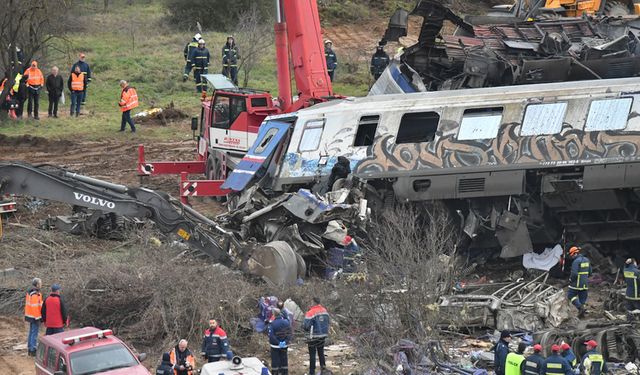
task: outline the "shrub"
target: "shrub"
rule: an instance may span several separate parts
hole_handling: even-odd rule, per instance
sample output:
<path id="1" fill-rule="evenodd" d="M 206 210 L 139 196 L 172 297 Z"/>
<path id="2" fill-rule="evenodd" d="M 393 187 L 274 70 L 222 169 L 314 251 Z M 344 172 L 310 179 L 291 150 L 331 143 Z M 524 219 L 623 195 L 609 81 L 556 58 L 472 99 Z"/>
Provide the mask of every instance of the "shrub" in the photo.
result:
<path id="1" fill-rule="evenodd" d="M 169 22 L 189 30 L 195 30 L 196 22 L 200 23 L 203 28 L 218 31 L 234 30 L 240 14 L 250 8 L 251 4 L 257 4 L 257 7 L 265 19 L 273 18 L 274 6 L 273 2 L 269 1 L 263 1 L 257 2 L 249 0 L 237 0 L 233 1 L 223 0 L 210 0 L 205 2 L 197 0 L 166 0 Z"/>

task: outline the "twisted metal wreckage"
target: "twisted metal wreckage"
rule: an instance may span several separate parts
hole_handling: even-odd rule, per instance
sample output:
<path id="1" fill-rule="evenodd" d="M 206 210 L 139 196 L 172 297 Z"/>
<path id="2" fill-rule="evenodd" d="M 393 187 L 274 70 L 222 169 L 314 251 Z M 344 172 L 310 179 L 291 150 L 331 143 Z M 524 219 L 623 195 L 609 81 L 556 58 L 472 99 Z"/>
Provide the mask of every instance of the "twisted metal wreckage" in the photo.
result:
<path id="1" fill-rule="evenodd" d="M 423 20 L 417 43 L 404 49 L 400 57 L 373 87 L 370 94 L 384 94 L 408 92 L 431 91 L 596 79 L 631 77 L 640 73 L 640 41 L 639 37 L 640 23 L 637 18 L 593 17 L 528 20 L 514 18 L 509 22 L 503 17 L 476 16 L 463 19 L 448 8 L 445 0 L 421 0 L 410 14 L 405 10 L 398 10 L 391 19 L 382 41 L 397 41 L 407 35 L 409 15 L 422 16 Z M 446 20 L 458 27 L 454 35 L 446 35 L 442 33 Z"/>

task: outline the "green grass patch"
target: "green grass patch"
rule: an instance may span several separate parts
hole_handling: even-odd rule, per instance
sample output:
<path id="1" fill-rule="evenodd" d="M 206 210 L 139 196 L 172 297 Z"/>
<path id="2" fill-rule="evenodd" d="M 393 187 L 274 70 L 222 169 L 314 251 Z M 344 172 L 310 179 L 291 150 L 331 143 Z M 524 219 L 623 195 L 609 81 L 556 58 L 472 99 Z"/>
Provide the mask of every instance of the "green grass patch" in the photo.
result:
<path id="1" fill-rule="evenodd" d="M 116 133 L 120 125 L 120 114 L 118 103 L 120 93 L 119 80 L 124 79 L 137 88 L 141 104 L 133 113 L 154 107 L 164 107 L 173 102 L 176 107 L 193 116 L 200 115 L 200 102 L 193 80 L 183 83 L 182 78 L 184 63 L 182 52 L 185 44 L 192 36 L 191 32 L 177 31 L 165 23 L 165 11 L 162 2 L 136 3 L 132 6 L 112 6 L 107 14 L 89 7 L 78 20 L 87 30 L 68 35 L 68 45 L 60 45 L 49 50 L 67 51 L 70 46 L 70 53 L 52 52 L 42 68 L 44 75 L 48 74 L 51 67 L 55 65 L 59 66 L 66 83 L 71 65 L 76 61 L 79 52 L 87 52 L 87 61 L 93 70 L 93 82 L 89 85 L 87 103 L 82 109 L 82 115 L 78 118 L 69 118 L 70 98 L 66 89 L 67 103 L 60 106 L 58 119 L 46 119 L 48 102 L 45 92 L 40 96 L 40 120 L 6 121 L 0 124 L 0 133 L 12 136 L 27 134 L 49 138 L 84 139 L 94 140 L 122 136 Z M 275 46 L 264 53 L 264 60 L 251 74 L 248 87 L 266 90 L 277 96 Z M 189 119 L 166 126 L 142 126 L 136 137 L 141 138 L 171 140 L 190 136 Z M 353 75 L 337 71 L 338 81 L 334 84 L 336 93 L 347 95 L 365 95 L 368 88 L 366 69 L 360 69 Z M 221 72 L 220 52 L 227 33 L 203 32 L 212 58 L 210 73 Z M 242 49 L 242 41 L 237 42 Z"/>

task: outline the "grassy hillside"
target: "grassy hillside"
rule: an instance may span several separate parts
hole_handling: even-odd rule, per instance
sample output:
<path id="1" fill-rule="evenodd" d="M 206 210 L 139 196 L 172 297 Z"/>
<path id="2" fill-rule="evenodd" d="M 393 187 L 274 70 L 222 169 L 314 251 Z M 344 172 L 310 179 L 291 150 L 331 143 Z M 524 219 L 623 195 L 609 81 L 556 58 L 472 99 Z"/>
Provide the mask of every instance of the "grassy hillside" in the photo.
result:
<path id="1" fill-rule="evenodd" d="M 47 74 L 53 65 L 59 66 L 66 82 L 71 65 L 75 62 L 80 51 L 86 52 L 94 77 L 88 91 L 87 105 L 83 107 L 80 118 L 68 118 L 70 99 L 60 108 L 60 119 L 47 119 L 47 94 L 41 96 L 40 114 L 41 120 L 6 121 L 0 124 L 0 134 L 17 135 L 27 134 L 52 138 L 101 139 L 108 137 L 128 137 L 130 134 L 117 134 L 120 124 L 120 113 L 117 105 L 120 91 L 118 84 L 120 79 L 125 79 L 138 89 L 142 105 L 133 113 L 155 106 L 163 107 L 172 102 L 180 109 L 191 115 L 199 115 L 199 97 L 195 92 L 195 85 L 192 80 L 184 84 L 181 79 L 184 63 L 182 51 L 185 44 L 193 36 L 191 32 L 177 31 L 164 22 L 165 11 L 161 1 L 135 2 L 133 6 L 126 6 L 124 0 L 116 0 L 108 13 L 102 13 L 99 4 L 84 7 L 78 23 L 84 31 L 69 34 L 68 44 L 57 46 L 59 51 L 63 51 L 70 47 L 70 53 L 51 53 L 43 65 L 43 73 Z M 275 51 L 273 46 L 266 54 L 264 61 L 252 74 L 249 87 L 264 89 L 277 94 Z M 143 126 L 135 137 L 158 139 L 184 139 L 190 137 L 189 120 L 167 126 Z M 338 74 L 340 78 L 335 84 L 335 91 L 345 95 L 364 95 L 367 90 L 367 73 L 364 68 L 354 75 Z M 202 33 L 213 58 L 210 72 L 220 72 L 221 66 L 218 56 L 226 34 L 206 32 Z M 243 41 L 238 41 L 241 48 Z"/>

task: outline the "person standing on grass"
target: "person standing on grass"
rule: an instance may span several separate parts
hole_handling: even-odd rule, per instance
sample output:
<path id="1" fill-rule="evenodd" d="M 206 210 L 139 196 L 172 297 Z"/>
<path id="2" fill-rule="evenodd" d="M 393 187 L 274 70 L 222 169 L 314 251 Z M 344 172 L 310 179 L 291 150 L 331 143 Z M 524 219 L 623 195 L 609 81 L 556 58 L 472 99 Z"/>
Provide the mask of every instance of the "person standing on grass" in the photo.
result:
<path id="1" fill-rule="evenodd" d="M 68 317 L 66 305 L 60 294 L 61 292 L 61 287 L 58 283 L 51 286 L 51 292 L 48 297 L 44 300 L 41 312 L 42 320 L 46 327 L 45 335 L 51 335 L 63 332 L 65 324 L 68 326 Z"/>
<path id="2" fill-rule="evenodd" d="M 79 59 L 72 67 L 70 72 L 72 73 L 76 71 L 76 67 L 80 67 L 82 74 L 86 76 L 85 89 L 82 94 L 81 100 L 81 104 L 84 105 L 86 101 L 88 84 L 92 81 L 92 77 L 91 70 L 89 64 L 85 62 L 85 57 L 86 57 L 84 53 L 80 53 Z"/>
<path id="3" fill-rule="evenodd" d="M 70 112 L 70 116 L 74 116 L 78 117 L 80 113 L 81 103 L 82 98 L 86 87 L 87 80 L 86 75 L 82 74 L 79 66 L 76 66 L 75 71 L 70 74 L 67 85 L 70 91 L 71 103 Z"/>
<path id="4" fill-rule="evenodd" d="M 53 117 L 57 118 L 58 106 L 59 101 L 64 89 L 64 83 L 62 78 L 59 74 L 59 69 L 55 65 L 51 70 L 51 74 L 48 75 L 46 81 L 46 87 L 48 94 L 49 101 L 48 112 L 48 117 Z"/>
<path id="5" fill-rule="evenodd" d="M 330 318 L 328 312 L 320 303 L 320 299 L 316 297 L 313 298 L 314 305 L 306 312 L 303 324 L 304 331 L 307 332 L 307 340 L 309 352 L 309 375 L 315 375 L 316 363 L 316 352 L 317 354 L 322 372 L 326 369 L 326 364 L 324 352 L 325 341 L 328 336 L 330 323 Z"/>
<path id="6" fill-rule="evenodd" d="M 235 43 L 234 37 L 231 35 L 229 35 L 225 44 L 222 49 L 222 65 L 223 67 L 222 74 L 229 78 L 235 85 L 238 85 L 238 80 L 237 76 L 238 70 L 238 61 L 240 58 L 239 50 Z"/>
<path id="7" fill-rule="evenodd" d="M 25 319 L 30 325 L 27 343 L 29 356 L 35 356 L 37 345 L 37 339 L 39 331 L 40 323 L 42 319 L 42 311 L 43 301 L 41 291 L 42 283 L 40 278 L 34 278 L 31 286 L 26 293 L 24 313 Z"/>
<path id="8" fill-rule="evenodd" d="M 14 95 L 17 102 L 17 107 L 15 112 L 17 119 L 22 119 L 23 115 L 25 101 L 27 100 L 28 94 L 27 80 L 29 79 L 29 75 L 16 74 L 16 81 L 12 89 L 12 95 Z"/>
<path id="9" fill-rule="evenodd" d="M 120 86 L 122 90 L 121 93 L 119 105 L 122 113 L 121 127 L 119 132 L 124 132 L 127 124 L 129 124 L 132 133 L 135 133 L 136 131 L 135 125 L 131 117 L 131 109 L 138 107 L 138 98 L 137 93 L 135 88 L 130 86 L 125 80 L 120 80 Z"/>
<path id="10" fill-rule="evenodd" d="M 38 67 L 37 61 L 32 61 L 31 66 L 25 71 L 24 75 L 29 77 L 27 81 L 28 93 L 28 117 L 32 117 L 32 114 L 35 120 L 39 120 L 39 106 L 40 90 L 44 84 L 44 78 L 42 72 Z"/>
<path id="11" fill-rule="evenodd" d="M 272 313 L 275 318 L 269 325 L 268 331 L 268 335 L 270 347 L 271 361 L 271 373 L 274 375 L 288 375 L 288 346 L 290 343 L 292 334 L 290 321 L 284 316 L 279 308 L 272 309 Z"/>

